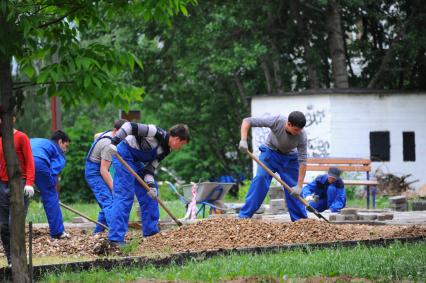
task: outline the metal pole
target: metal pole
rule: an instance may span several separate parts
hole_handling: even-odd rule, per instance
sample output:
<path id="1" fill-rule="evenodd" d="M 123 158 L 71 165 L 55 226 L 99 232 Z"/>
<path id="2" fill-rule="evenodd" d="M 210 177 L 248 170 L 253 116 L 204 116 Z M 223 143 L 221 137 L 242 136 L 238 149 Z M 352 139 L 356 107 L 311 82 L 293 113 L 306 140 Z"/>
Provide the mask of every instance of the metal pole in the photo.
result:
<path id="1" fill-rule="evenodd" d="M 33 234 L 33 230 L 32 221 L 30 221 L 29 224 L 29 267 L 28 265 L 29 271 L 29 279 L 31 283 L 33 282 L 33 270 L 32 253 L 32 246 Z"/>

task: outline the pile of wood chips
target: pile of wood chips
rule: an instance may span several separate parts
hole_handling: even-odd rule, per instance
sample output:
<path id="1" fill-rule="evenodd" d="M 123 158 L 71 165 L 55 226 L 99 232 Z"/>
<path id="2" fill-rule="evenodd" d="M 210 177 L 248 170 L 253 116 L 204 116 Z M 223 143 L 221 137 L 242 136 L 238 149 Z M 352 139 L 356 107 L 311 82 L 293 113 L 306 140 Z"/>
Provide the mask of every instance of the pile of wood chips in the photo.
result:
<path id="1" fill-rule="evenodd" d="M 194 224 L 184 226 L 157 234 L 147 238 L 142 238 L 140 230 L 130 230 L 127 235 L 126 240 L 136 239 L 140 242 L 139 251 L 134 251 L 133 254 L 158 254 L 182 252 L 192 252 L 222 249 L 229 249 L 249 247 L 261 247 L 300 243 L 312 243 L 338 241 L 389 238 L 426 236 L 426 225 L 404 226 L 377 226 L 345 224 L 345 225 L 330 224 L 323 221 L 308 219 L 292 223 L 275 223 L 252 219 L 217 218 L 200 221 Z M 66 231 L 72 235 L 71 239 L 63 239 L 59 240 L 50 238 L 47 229 L 35 229 L 33 234 L 33 256 L 56 256 L 73 257 L 88 256 L 93 257 L 106 254 L 106 251 L 112 252 L 107 240 L 107 233 L 92 235 L 92 231 L 73 228 Z M 0 248 L 0 255 L 4 254 L 2 248 Z"/>
<path id="2" fill-rule="evenodd" d="M 388 238 L 411 237 L 426 236 L 426 225 L 406 226 L 376 226 L 347 224 L 343 225 L 331 224 L 319 220 L 307 219 L 302 220 L 292 223 L 275 223 L 252 219 L 244 219 L 218 218 L 217 219 L 205 220 L 192 225 L 183 226 L 176 230 L 169 231 L 160 233 L 151 237 L 143 239 L 140 250 L 153 252 L 170 251 L 177 252 L 200 251 L 223 249 L 229 249 L 249 247 L 261 247 L 300 243 L 311 243 Z"/>

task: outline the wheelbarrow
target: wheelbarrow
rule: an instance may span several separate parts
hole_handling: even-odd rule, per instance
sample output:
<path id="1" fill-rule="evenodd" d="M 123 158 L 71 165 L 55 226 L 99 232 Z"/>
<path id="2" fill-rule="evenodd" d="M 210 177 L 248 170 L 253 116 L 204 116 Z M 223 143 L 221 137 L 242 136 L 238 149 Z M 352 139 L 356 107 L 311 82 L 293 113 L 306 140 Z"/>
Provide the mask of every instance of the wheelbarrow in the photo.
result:
<path id="1" fill-rule="evenodd" d="M 210 215 L 214 211 L 219 212 L 223 212 L 229 209 L 223 204 L 222 200 L 226 194 L 235 183 L 204 182 L 201 182 L 197 184 L 195 196 L 196 204 L 198 208 L 196 213 L 197 217 L 199 213 L 202 212 L 203 219 L 206 215 L 206 207 L 209 207 L 210 211 Z M 187 208 L 193 197 L 192 190 L 193 184 L 186 184 L 182 186 L 183 195 L 179 193 L 174 185 L 170 182 L 166 182 L 175 193 L 181 201 Z"/>

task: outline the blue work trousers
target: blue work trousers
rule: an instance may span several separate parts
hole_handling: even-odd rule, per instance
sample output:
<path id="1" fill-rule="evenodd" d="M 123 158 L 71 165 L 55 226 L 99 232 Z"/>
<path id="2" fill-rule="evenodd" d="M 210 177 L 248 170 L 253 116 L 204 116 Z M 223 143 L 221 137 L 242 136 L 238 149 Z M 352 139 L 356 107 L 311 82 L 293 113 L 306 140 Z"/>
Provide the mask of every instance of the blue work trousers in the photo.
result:
<path id="1" fill-rule="evenodd" d="M 110 241 L 119 242 L 121 243 L 125 241 L 125 235 L 128 229 L 129 217 L 135 194 L 140 205 L 141 211 L 142 232 L 145 237 L 153 235 L 159 232 L 158 224 L 159 220 L 159 211 L 158 202 L 150 197 L 147 192 L 131 173 L 114 156 L 113 161 L 113 166 L 115 170 L 115 176 L 113 182 L 113 205 L 111 213 L 112 220 L 110 224 L 109 236 L 108 237 Z M 143 179 L 144 175 L 142 174 L 143 164 L 134 155 L 134 149 L 130 149 L 128 145 L 122 142 L 117 146 L 118 153 L 139 176 Z"/>
<path id="2" fill-rule="evenodd" d="M 337 188 L 333 185 L 328 185 L 327 187 L 327 191 L 326 196 L 321 198 L 317 201 L 310 201 L 309 204 L 319 212 L 323 212 L 325 210 L 330 209 L 332 213 L 333 212 L 337 212 L 338 211 L 345 206 L 345 203 L 337 202 L 336 203 L 337 192 L 336 194 Z M 335 204 L 334 206 L 332 205 Z"/>
<path id="3" fill-rule="evenodd" d="M 89 160 L 86 160 L 85 169 L 85 177 L 86 181 L 91 189 L 101 209 L 98 215 L 97 221 L 103 224 L 108 227 L 110 222 L 110 213 L 112 208 L 113 202 L 113 195 L 111 191 L 106 183 L 100 173 L 100 163 L 95 163 Z M 95 228 L 94 233 L 98 233 L 104 231 L 104 228 L 98 224 L 97 224 Z"/>
<path id="4" fill-rule="evenodd" d="M 10 226 L 11 222 L 10 205 L 10 190 L 9 183 L 7 182 L 0 181 L 0 237 L 7 260 L 8 264 L 11 264 L 11 258 L 10 237 Z M 29 203 L 29 198 L 24 195 L 24 211 L 26 217 L 28 209 Z M 23 187 L 25 183 L 24 179 L 22 186 Z"/>
<path id="5" fill-rule="evenodd" d="M 34 157 L 35 167 L 35 183 L 40 191 L 42 201 L 47 218 L 49 226 L 50 232 L 51 237 L 57 237 L 61 235 L 64 231 L 63 219 L 62 214 L 59 203 L 59 198 L 56 189 L 57 176 L 52 175 L 51 169 L 46 161 L 37 157 Z"/>
<path id="6" fill-rule="evenodd" d="M 267 166 L 273 173 L 277 172 L 282 180 L 291 187 L 295 186 L 297 184 L 299 169 L 298 157 L 297 154 L 282 154 L 269 148 L 263 144 L 260 148 L 261 153 L 258 159 Z M 241 209 L 239 215 L 240 218 L 251 218 L 255 212 L 259 209 L 265 198 L 269 189 L 272 177 L 260 166 L 258 166 L 256 175 L 253 179 L 246 197 L 245 203 Z M 287 205 L 291 220 L 296 221 L 303 218 L 307 218 L 306 210 L 303 204 L 286 190 L 284 190 Z"/>

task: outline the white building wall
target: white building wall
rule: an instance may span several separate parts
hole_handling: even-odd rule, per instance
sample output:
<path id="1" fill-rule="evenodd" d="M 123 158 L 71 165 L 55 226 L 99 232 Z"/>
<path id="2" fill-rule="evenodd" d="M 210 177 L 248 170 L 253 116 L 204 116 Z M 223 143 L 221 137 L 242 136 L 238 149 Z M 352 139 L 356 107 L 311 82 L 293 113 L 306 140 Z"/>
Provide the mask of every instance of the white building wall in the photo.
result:
<path id="1" fill-rule="evenodd" d="M 370 149 L 369 132 L 374 131 L 390 131 L 390 162 L 373 162 L 373 173 L 378 167 L 386 173 L 392 173 L 397 175 L 412 174 L 412 178 L 421 180 L 411 186 L 418 187 L 426 183 L 426 94 L 389 94 L 381 96 L 376 94 L 330 94 L 304 95 L 258 97 L 252 99 L 252 116 L 274 115 L 281 114 L 288 115 L 291 111 L 296 110 L 304 112 L 307 118 L 307 125 L 306 130 L 308 134 L 309 144 L 308 152 L 309 156 L 356 157 L 370 158 Z M 403 154 L 402 135 L 404 131 L 415 131 L 416 157 L 416 162 L 403 162 Z M 263 128 L 254 128 L 252 132 L 253 142 L 253 151 L 258 154 L 258 146 L 264 141 L 270 130 Z M 307 180 L 312 179 L 317 172 L 312 172 L 307 175 Z M 254 163 L 254 173 L 257 167 Z"/>
<path id="2" fill-rule="evenodd" d="M 390 162 L 373 162 L 373 173 L 378 167 L 385 173 L 390 173 L 398 175 L 411 174 L 414 176 L 408 180 L 420 179 L 420 181 L 411 186 L 418 187 L 426 183 L 426 113 L 425 109 L 426 103 L 426 95 L 418 94 L 394 94 L 381 96 L 373 94 L 371 95 L 335 95 L 332 100 L 331 113 L 332 119 L 331 128 L 332 136 L 331 140 L 334 145 L 330 151 L 332 156 L 353 157 L 370 157 L 370 147 L 369 134 L 373 131 L 390 131 Z M 403 161 L 403 132 L 411 131 L 415 133 L 416 157 L 416 162 L 409 162 Z"/>

